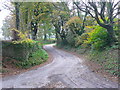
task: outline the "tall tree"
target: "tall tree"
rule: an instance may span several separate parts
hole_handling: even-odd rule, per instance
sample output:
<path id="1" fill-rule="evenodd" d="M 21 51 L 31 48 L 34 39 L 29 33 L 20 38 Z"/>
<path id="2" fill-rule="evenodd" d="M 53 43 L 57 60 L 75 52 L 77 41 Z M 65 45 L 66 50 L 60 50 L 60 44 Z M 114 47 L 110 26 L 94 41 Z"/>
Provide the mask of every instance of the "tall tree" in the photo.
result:
<path id="1" fill-rule="evenodd" d="M 113 28 L 114 19 L 118 16 L 119 13 L 120 15 L 120 11 L 116 12 L 119 8 L 120 10 L 120 6 L 118 5 L 120 2 L 120 1 L 116 2 L 118 3 L 112 2 L 109 1 L 109 2 L 101 0 L 100 2 L 95 2 L 92 0 L 88 0 L 90 1 L 86 3 L 82 1 L 81 4 L 81 5 L 75 2 L 74 3 L 77 7 L 78 9 L 84 12 L 87 12 L 90 16 L 91 14 L 91 17 L 95 19 L 100 26 L 106 28 L 109 36 L 108 40 L 109 44 L 110 45 L 115 42 L 116 38 L 115 40 L 115 34 Z"/>
<path id="2" fill-rule="evenodd" d="M 67 29 L 63 28 L 65 23 L 66 23 L 66 20 L 67 22 L 69 17 L 70 19 L 70 11 L 68 7 L 68 4 L 64 2 L 60 3 L 53 3 L 53 5 L 55 9 L 56 10 L 53 9 L 54 14 L 53 12 L 52 15 L 52 21 L 53 25 L 55 28 L 57 43 L 61 42 L 60 43 L 66 44 L 67 42 L 66 38 L 67 34 Z"/>
<path id="3" fill-rule="evenodd" d="M 19 19 L 20 11 L 19 13 L 20 9 L 20 3 L 19 2 L 15 2 L 14 4 L 15 8 L 15 12 L 16 24 L 16 29 L 19 30 L 20 20 Z M 13 40 L 18 40 L 19 39 L 18 32 L 14 31 L 13 32 Z"/>

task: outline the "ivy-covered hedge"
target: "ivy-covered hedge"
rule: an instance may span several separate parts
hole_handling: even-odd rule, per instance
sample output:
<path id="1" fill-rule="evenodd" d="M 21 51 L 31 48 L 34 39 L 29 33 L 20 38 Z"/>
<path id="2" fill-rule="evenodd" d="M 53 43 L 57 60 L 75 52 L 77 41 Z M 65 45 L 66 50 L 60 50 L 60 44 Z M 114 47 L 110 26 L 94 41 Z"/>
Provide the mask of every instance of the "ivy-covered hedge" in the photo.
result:
<path id="1" fill-rule="evenodd" d="M 16 63 L 17 62 L 13 63 L 18 67 L 23 68 L 29 68 L 33 66 L 38 65 L 44 62 L 48 59 L 48 55 L 45 50 L 41 49 L 38 49 L 38 50 L 30 54 L 29 58 L 27 59 L 29 60 L 21 61 L 20 61 Z"/>
<path id="2" fill-rule="evenodd" d="M 23 40 L 25 41 L 21 40 L 23 41 L 13 41 L 15 42 L 11 41 L 2 41 L 2 56 L 5 57 L 9 57 L 13 58 L 17 60 L 28 60 L 28 59 L 32 52 L 36 51 L 37 49 L 41 48 L 39 44 L 40 43 L 35 41 L 29 40 Z"/>

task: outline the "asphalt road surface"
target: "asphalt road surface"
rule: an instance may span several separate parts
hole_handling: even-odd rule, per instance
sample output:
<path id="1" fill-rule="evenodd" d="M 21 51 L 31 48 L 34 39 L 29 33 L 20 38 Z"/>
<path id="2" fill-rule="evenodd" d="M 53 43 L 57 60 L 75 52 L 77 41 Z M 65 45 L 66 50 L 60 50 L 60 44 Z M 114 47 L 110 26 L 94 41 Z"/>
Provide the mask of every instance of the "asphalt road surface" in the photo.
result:
<path id="1" fill-rule="evenodd" d="M 60 50 L 57 49 L 53 47 L 53 44 L 49 45 L 45 45 L 44 48 L 53 56 L 53 60 L 51 63 L 33 70 L 22 73 L 23 74 L 15 75 L 3 78 L 2 81 L 2 88 L 118 88 L 118 84 L 107 79 L 91 71 L 88 67 L 83 64 L 83 60 L 76 56 L 64 51 Z"/>

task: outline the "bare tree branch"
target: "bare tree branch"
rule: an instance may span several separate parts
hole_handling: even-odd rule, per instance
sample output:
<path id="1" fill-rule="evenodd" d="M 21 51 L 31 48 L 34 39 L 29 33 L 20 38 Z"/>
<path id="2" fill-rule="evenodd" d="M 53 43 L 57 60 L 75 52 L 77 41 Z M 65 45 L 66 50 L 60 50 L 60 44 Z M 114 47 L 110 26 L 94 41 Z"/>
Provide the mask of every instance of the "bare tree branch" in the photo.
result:
<path id="1" fill-rule="evenodd" d="M 113 9 L 120 4 L 120 1 L 118 1 L 113 7 Z"/>
<path id="2" fill-rule="evenodd" d="M 9 5 L 5 4 L 4 4 L 3 8 L 4 8 L 12 12 L 14 12 L 13 7 L 12 9 Z"/>
<path id="3" fill-rule="evenodd" d="M 120 11 L 118 11 L 113 17 L 113 19 L 117 17 L 120 13 Z"/>
<path id="4" fill-rule="evenodd" d="M 84 8 L 80 8 L 76 2 L 73 3 L 78 7 L 78 9 L 82 11 L 90 14 L 92 16 L 90 17 L 96 18 L 94 16 L 90 11 L 90 10 Z"/>

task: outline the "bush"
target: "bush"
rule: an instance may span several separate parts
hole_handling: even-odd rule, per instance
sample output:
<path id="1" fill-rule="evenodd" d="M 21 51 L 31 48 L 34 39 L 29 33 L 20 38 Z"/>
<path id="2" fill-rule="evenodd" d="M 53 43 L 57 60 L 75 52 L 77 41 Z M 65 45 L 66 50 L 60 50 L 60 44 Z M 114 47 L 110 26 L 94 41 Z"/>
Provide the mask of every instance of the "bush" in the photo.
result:
<path id="1" fill-rule="evenodd" d="M 75 46 L 78 47 L 81 45 L 83 47 L 87 47 L 89 45 L 85 43 L 86 39 L 87 41 L 88 35 L 87 33 L 84 33 L 80 36 L 76 37 L 75 42 Z"/>
<path id="2" fill-rule="evenodd" d="M 21 68 L 30 68 L 32 66 L 38 65 L 44 62 L 48 59 L 48 55 L 45 50 L 41 49 L 38 49 L 38 50 L 32 53 L 31 54 L 28 59 L 29 60 L 23 61 L 19 61 L 21 62 L 14 63 L 15 65 Z"/>
<path id="3" fill-rule="evenodd" d="M 20 34 L 17 35 L 20 37 L 19 41 L 2 41 L 2 53 L 3 57 L 7 57 L 17 60 L 17 62 L 12 62 L 19 67 L 24 68 L 28 68 L 32 66 L 37 65 L 47 60 L 48 56 L 48 54 L 43 50 L 41 46 L 42 46 L 40 42 L 41 41 L 35 41 L 27 38 L 26 35 L 21 32 L 17 30 L 14 31 L 16 31 Z"/>
<path id="4" fill-rule="evenodd" d="M 106 29 L 99 26 L 94 26 L 94 28 L 89 34 L 88 32 L 89 37 L 87 39 L 86 43 L 91 44 L 91 48 L 93 49 L 100 50 L 104 48 L 108 43 L 107 44 L 108 34 L 106 30 Z"/>
<path id="5" fill-rule="evenodd" d="M 12 63 L 14 64 L 18 67 L 23 68 L 28 68 L 35 65 L 38 65 L 44 62 L 48 59 L 48 55 L 45 50 L 43 50 L 39 41 L 34 41 L 29 39 L 25 39 L 27 40 L 17 41 L 11 42 L 10 40 L 9 42 L 3 41 L 2 45 L 3 43 L 3 57 L 8 57 L 13 59 L 10 60 L 14 59 L 18 61 L 14 62 Z"/>
<path id="6" fill-rule="evenodd" d="M 69 44 L 69 45 L 74 46 L 75 46 L 75 35 L 70 31 L 69 31 L 66 37 L 66 39 Z"/>
<path id="7" fill-rule="evenodd" d="M 24 39 L 26 40 L 16 41 L 12 41 L 14 42 L 8 41 L 10 42 L 6 41 L 2 41 L 2 53 L 3 57 L 9 57 L 19 60 L 28 60 L 30 54 L 35 51 L 39 48 L 40 48 L 39 44 L 40 43 L 29 39 Z"/>

